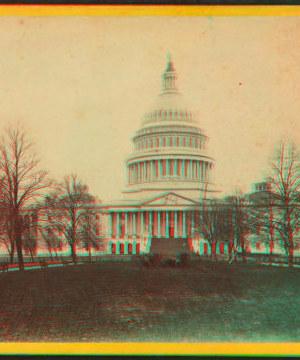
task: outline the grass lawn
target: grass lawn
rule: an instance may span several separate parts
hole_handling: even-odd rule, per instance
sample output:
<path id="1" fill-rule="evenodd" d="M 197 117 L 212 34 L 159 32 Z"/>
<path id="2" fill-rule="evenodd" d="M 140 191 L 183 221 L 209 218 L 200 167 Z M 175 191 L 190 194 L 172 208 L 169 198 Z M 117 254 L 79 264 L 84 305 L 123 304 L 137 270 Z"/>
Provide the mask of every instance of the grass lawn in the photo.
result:
<path id="1" fill-rule="evenodd" d="M 208 261 L 193 261 L 190 267 L 185 269 L 169 268 L 140 269 L 135 261 L 127 262 L 106 261 L 101 263 L 30 270 L 21 273 L 17 271 L 0 274 L 1 295 L 0 306 L 0 341 L 59 341 L 63 342 L 84 341 L 104 342 L 113 341 L 156 341 L 217 342 L 278 341 L 291 342 L 300 341 L 300 270 L 278 267 L 271 267 L 259 265 L 212 263 Z"/>

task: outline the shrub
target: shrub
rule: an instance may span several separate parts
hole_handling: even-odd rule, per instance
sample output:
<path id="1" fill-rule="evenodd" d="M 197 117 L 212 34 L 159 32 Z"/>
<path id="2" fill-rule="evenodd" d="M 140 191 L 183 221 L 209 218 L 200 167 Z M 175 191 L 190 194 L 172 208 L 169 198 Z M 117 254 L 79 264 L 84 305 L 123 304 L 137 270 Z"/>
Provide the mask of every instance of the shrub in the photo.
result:
<path id="1" fill-rule="evenodd" d="M 176 260 L 176 259 L 168 257 L 164 257 L 166 258 L 162 258 L 161 261 L 161 265 L 166 266 L 175 266 Z"/>
<path id="2" fill-rule="evenodd" d="M 180 252 L 178 253 L 177 254 L 177 264 L 180 265 L 186 266 L 189 265 L 190 259 L 190 254 L 186 252 Z"/>
<path id="3" fill-rule="evenodd" d="M 160 261 L 161 257 L 158 253 L 151 253 L 149 254 L 144 254 L 139 257 L 141 265 L 147 267 L 154 266 Z"/>
<path id="4" fill-rule="evenodd" d="M 152 265 L 156 265 L 161 259 L 161 255 L 157 253 L 151 252 L 153 253 L 148 254 L 149 261 L 150 261 Z"/>

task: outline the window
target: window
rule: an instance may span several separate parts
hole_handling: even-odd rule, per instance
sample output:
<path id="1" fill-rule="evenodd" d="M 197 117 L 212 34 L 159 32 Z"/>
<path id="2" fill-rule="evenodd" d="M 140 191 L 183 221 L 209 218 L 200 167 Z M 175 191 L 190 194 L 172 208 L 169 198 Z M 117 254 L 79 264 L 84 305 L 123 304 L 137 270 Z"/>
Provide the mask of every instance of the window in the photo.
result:
<path id="1" fill-rule="evenodd" d="M 223 256 L 224 252 L 224 244 L 222 241 L 220 244 L 220 254 L 222 254 Z"/>
<path id="2" fill-rule="evenodd" d="M 163 147 L 166 147 L 166 138 L 164 136 L 163 141 Z"/>
<path id="3" fill-rule="evenodd" d="M 183 147 L 186 147 L 186 138 L 184 136 L 183 141 Z"/>
<path id="4" fill-rule="evenodd" d="M 169 143 L 172 148 L 173 146 L 173 137 L 170 137 L 170 143 Z"/>
<path id="5" fill-rule="evenodd" d="M 160 147 L 160 138 L 156 138 L 156 146 L 159 147 Z"/>
<path id="6" fill-rule="evenodd" d="M 204 243 L 204 251 L 203 252 L 205 256 L 207 253 L 207 245 L 208 244 Z"/>
<path id="7" fill-rule="evenodd" d="M 192 148 L 192 138 L 189 138 L 189 147 Z"/>

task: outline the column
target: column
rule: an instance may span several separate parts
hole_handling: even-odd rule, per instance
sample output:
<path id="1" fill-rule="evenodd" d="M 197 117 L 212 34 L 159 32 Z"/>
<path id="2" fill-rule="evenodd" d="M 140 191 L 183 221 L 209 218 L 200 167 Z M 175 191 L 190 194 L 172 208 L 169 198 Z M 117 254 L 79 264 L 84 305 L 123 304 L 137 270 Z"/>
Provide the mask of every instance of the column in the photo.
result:
<path id="1" fill-rule="evenodd" d="M 126 241 L 124 245 L 124 254 L 128 254 L 128 241 Z"/>
<path id="2" fill-rule="evenodd" d="M 205 180 L 205 163 L 206 162 L 202 161 L 202 180 Z"/>
<path id="3" fill-rule="evenodd" d="M 170 161 L 172 160 L 166 159 L 166 177 L 169 178 L 170 176 Z"/>
<path id="4" fill-rule="evenodd" d="M 109 215 L 109 237 L 112 237 L 112 213 L 107 214 Z"/>
<path id="5" fill-rule="evenodd" d="M 141 181 L 144 182 L 145 180 L 145 163 L 143 160 L 141 163 L 141 170 L 142 168 L 141 173 Z"/>
<path id="6" fill-rule="evenodd" d="M 181 162 L 181 178 L 184 179 L 185 175 L 185 160 L 182 159 Z"/>
<path id="7" fill-rule="evenodd" d="M 203 243 L 201 240 L 199 243 L 199 255 L 203 255 L 204 251 L 203 247 Z"/>
<path id="8" fill-rule="evenodd" d="M 194 229 L 194 214 L 195 213 L 191 212 L 191 234 L 193 238 L 194 236 L 194 232 L 195 234 Z"/>
<path id="9" fill-rule="evenodd" d="M 169 213 L 167 210 L 165 213 L 165 231 L 166 237 L 169 237 Z"/>
<path id="10" fill-rule="evenodd" d="M 161 224 L 160 226 L 160 215 L 161 217 L 160 213 L 161 214 L 158 210 L 156 213 L 157 213 L 157 237 L 161 237 L 161 233 L 160 228 Z"/>
<path id="11" fill-rule="evenodd" d="M 128 223 L 127 225 L 128 219 L 128 215 L 126 211 L 125 214 L 125 223 L 124 227 L 125 227 L 124 231 L 125 233 L 125 237 L 128 237 Z"/>
<path id="12" fill-rule="evenodd" d="M 228 244 L 226 243 L 224 243 L 224 255 L 228 255 Z"/>
<path id="13" fill-rule="evenodd" d="M 180 232 L 179 230 L 180 236 L 181 237 L 183 237 L 183 215 L 182 217 L 183 212 L 181 211 L 179 211 L 179 226 Z"/>
<path id="14" fill-rule="evenodd" d="M 133 223 L 132 227 L 132 230 L 133 238 L 136 238 L 136 212 L 133 212 L 132 215 L 132 225 Z"/>
<path id="15" fill-rule="evenodd" d="M 135 183 L 136 181 L 136 175 L 135 164 L 132 164 L 132 173 L 133 171 L 132 176 L 132 182 Z"/>
<path id="16" fill-rule="evenodd" d="M 120 237 L 120 213 L 117 213 L 117 237 Z"/>
<path id="17" fill-rule="evenodd" d="M 201 179 L 200 174 L 200 161 L 197 161 L 197 179 L 200 180 Z"/>
<path id="18" fill-rule="evenodd" d="M 137 182 L 140 182 L 140 162 L 138 162 L 137 165 Z"/>
<path id="19" fill-rule="evenodd" d="M 186 214 L 184 210 L 182 213 L 182 235 L 185 239 L 186 235 Z"/>
<path id="20" fill-rule="evenodd" d="M 158 172 L 157 176 L 158 175 L 157 177 L 159 181 L 162 177 L 161 161 L 162 160 L 157 160 L 158 168 L 157 166 Z"/>
<path id="21" fill-rule="evenodd" d="M 178 212 L 176 211 L 174 211 L 174 237 L 177 238 L 178 236 L 178 227 L 177 229 L 178 224 L 177 220 Z"/>
<path id="22" fill-rule="evenodd" d="M 189 172 L 188 177 L 191 181 L 193 178 L 193 172 L 192 167 L 193 163 L 192 165 L 192 160 L 189 160 Z"/>
<path id="23" fill-rule="evenodd" d="M 120 243 L 119 240 L 116 244 L 116 254 L 120 254 Z"/>
<path id="24" fill-rule="evenodd" d="M 147 214 L 149 214 L 148 217 L 148 221 L 149 235 L 152 236 L 152 211 L 151 211 Z"/>
<path id="25" fill-rule="evenodd" d="M 178 174 L 177 169 L 178 171 L 177 167 L 178 167 L 177 163 L 177 159 L 175 159 L 173 165 L 173 178 L 178 178 Z"/>
<path id="26" fill-rule="evenodd" d="M 143 216 L 143 212 L 141 212 L 140 215 L 140 236 L 143 232 L 144 228 L 143 219 L 144 221 Z"/>

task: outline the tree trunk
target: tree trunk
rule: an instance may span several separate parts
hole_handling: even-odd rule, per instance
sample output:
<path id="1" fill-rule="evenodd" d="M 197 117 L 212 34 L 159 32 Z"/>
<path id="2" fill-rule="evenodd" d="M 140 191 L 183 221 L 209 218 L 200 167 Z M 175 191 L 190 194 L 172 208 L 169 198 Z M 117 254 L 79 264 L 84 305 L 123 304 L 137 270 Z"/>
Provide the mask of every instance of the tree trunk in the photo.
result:
<path id="1" fill-rule="evenodd" d="M 56 260 L 58 260 L 57 251 L 55 246 L 54 249 L 56 257 Z M 52 256 L 51 259 L 52 261 Z"/>
<path id="2" fill-rule="evenodd" d="M 76 256 L 76 246 L 73 242 L 71 245 L 71 253 L 72 259 L 74 263 L 75 266 L 76 264 L 77 259 Z"/>
<path id="3" fill-rule="evenodd" d="M 31 258 L 31 261 L 34 262 L 33 255 L 31 249 L 29 249 L 30 254 Z"/>
<path id="4" fill-rule="evenodd" d="M 14 251 L 15 253 L 14 247 L 11 248 L 10 257 L 10 262 L 12 265 L 14 257 Z"/>
<path id="5" fill-rule="evenodd" d="M 89 243 L 88 247 L 89 257 L 89 261 L 91 261 L 91 246 Z"/>
<path id="6" fill-rule="evenodd" d="M 293 265 L 293 250 L 290 246 L 289 251 L 289 266 L 292 267 Z"/>
<path id="7" fill-rule="evenodd" d="M 16 236 L 16 244 L 18 259 L 19 267 L 19 271 L 24 271 L 24 264 L 22 250 L 22 241 L 21 236 L 22 235 L 18 234 Z"/>

